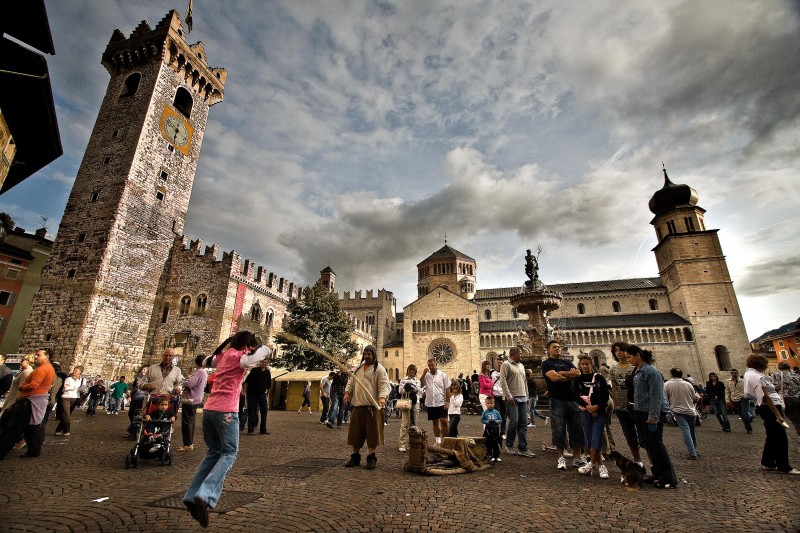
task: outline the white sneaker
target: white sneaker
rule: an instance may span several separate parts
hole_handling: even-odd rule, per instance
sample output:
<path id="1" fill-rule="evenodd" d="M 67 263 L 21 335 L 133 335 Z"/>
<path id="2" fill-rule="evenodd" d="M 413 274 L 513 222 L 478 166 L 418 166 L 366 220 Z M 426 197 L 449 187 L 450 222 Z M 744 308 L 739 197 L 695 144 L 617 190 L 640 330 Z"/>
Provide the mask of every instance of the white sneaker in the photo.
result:
<path id="1" fill-rule="evenodd" d="M 566 462 L 564 457 L 559 457 L 558 460 L 557 465 L 557 469 L 560 470 L 565 470 L 567 469 Z"/>
<path id="2" fill-rule="evenodd" d="M 546 417 L 544 421 L 544 425 L 546 426 L 549 425 L 550 417 Z"/>
<path id="3" fill-rule="evenodd" d="M 527 427 L 536 427 L 535 424 L 531 423 L 527 424 Z"/>
<path id="4" fill-rule="evenodd" d="M 606 466 L 604 465 L 600 465 L 599 468 L 599 477 L 602 479 L 608 479 L 609 477 L 608 471 Z"/>
<path id="5" fill-rule="evenodd" d="M 497 459 L 496 457 L 496 462 L 502 462 L 502 460 L 499 456 Z"/>
<path id="6" fill-rule="evenodd" d="M 504 433 L 501 438 L 503 439 L 501 440 L 506 440 L 506 436 Z"/>
<path id="7" fill-rule="evenodd" d="M 594 464 L 590 463 L 585 464 L 585 465 L 578 468 L 578 473 L 584 475 L 589 475 L 591 476 Z"/>
<path id="8" fill-rule="evenodd" d="M 496 458 L 492 458 L 494 457 L 490 458 L 490 462 L 496 462 Z"/>
<path id="9" fill-rule="evenodd" d="M 401 452 L 406 452 L 407 450 L 407 448 L 405 447 L 400 447 L 399 450 Z"/>
<path id="10" fill-rule="evenodd" d="M 573 453 L 569 450 L 565 449 L 563 453 L 563 457 L 567 458 L 571 458 L 573 457 Z"/>

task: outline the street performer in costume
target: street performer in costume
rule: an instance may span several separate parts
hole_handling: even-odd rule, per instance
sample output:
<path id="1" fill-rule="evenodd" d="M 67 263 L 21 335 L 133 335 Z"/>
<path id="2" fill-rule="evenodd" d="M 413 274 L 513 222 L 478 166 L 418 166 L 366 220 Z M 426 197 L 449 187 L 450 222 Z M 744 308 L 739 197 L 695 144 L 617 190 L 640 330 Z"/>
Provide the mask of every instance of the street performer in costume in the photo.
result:
<path id="1" fill-rule="evenodd" d="M 377 463 L 375 452 L 376 448 L 384 443 L 383 434 L 383 411 L 389 392 L 389 381 L 387 373 L 384 367 L 377 363 L 377 352 L 374 346 L 368 345 L 363 350 L 361 365 L 352 374 L 345 389 L 344 404 L 351 402 L 354 408 L 350 420 L 348 435 L 348 444 L 352 446 L 353 452 L 350 459 L 344 466 L 353 467 L 359 466 L 361 459 L 360 451 L 366 440 L 368 454 L 365 468 L 371 470 L 375 468 Z"/>

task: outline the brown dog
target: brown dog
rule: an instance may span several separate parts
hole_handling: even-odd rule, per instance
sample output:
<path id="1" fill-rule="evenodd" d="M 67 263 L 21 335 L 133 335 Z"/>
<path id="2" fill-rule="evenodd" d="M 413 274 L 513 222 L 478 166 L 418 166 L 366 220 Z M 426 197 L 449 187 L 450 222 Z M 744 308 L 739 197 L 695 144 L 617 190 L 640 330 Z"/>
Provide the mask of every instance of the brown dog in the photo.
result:
<path id="1" fill-rule="evenodd" d="M 625 457 L 616 451 L 612 451 L 609 456 L 621 471 L 621 477 L 620 482 L 632 488 L 642 488 L 646 471 L 644 467 L 636 463 Z"/>

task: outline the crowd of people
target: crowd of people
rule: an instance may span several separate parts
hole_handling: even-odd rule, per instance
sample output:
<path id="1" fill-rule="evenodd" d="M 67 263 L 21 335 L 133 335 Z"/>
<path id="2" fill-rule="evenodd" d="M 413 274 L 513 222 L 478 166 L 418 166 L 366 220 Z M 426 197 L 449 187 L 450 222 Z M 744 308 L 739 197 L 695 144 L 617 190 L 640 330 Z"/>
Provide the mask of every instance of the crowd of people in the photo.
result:
<path id="1" fill-rule="evenodd" d="M 462 411 L 479 413 L 489 461 L 502 463 L 502 454 L 531 458 L 537 457 L 528 447 L 527 428 L 536 427 L 537 418 L 549 426 L 551 448 L 556 454 L 556 470 L 568 470 L 567 459 L 580 475 L 609 477 L 606 460 L 629 450 L 634 464 L 649 474 L 643 480 L 658 489 L 675 489 L 679 483 L 662 435 L 668 422 L 680 427 L 689 460 L 701 455 L 695 428 L 702 408 L 712 411 L 724 433 L 731 433 L 731 412 L 737 413 L 748 435 L 753 433 L 752 421 L 758 416 L 763 420 L 766 436 L 760 463 L 761 470 L 800 475 L 789 461 L 789 420 L 800 437 L 800 372 L 781 362 L 775 374 L 767 375 L 768 359 L 760 354 L 749 355 L 745 375 L 731 368 L 729 380 L 721 381 L 717 372 L 710 372 L 706 384 L 698 384 L 679 368 L 669 370 L 669 380 L 655 366 L 652 352 L 618 341 L 610 347 L 616 366 L 597 368 L 591 356 L 579 354 L 576 365 L 561 356 L 561 344 L 550 340 L 541 370 L 546 390 L 539 391 L 531 371 L 523 366 L 521 349 L 511 348 L 508 357 L 482 363 L 480 372 L 452 379 L 430 358 L 420 377 L 412 363 L 399 383 L 391 383 L 373 345 L 363 349 L 361 362 L 354 371 L 332 371 L 318 384 L 322 410 L 319 422 L 332 429 L 348 424 L 347 444 L 352 448 L 346 467 L 361 466 L 362 450 L 366 446 L 365 469 L 376 469 L 378 447 L 385 444 L 384 434 L 389 406 L 402 413 L 397 445 L 401 452 L 409 451 L 409 426 L 422 425 L 419 414 L 424 410 L 431 425 L 434 445 L 441 445 L 445 437 L 458 437 Z M 221 495 L 223 480 L 236 458 L 239 432 L 267 434 L 268 393 L 272 379 L 268 362 L 273 348 L 262 346 L 252 333 L 242 332 L 228 339 L 209 357 L 197 356 L 192 374 L 185 378 L 170 347 L 163 352 L 161 362 L 142 367 L 130 382 L 125 375 L 109 379 L 83 376 L 80 366 L 65 373 L 44 348 L 23 357 L 18 374 L 13 375 L 0 356 L 0 394 L 6 397 L 0 420 L 0 461 L 13 449 L 26 449 L 23 458 L 40 456 L 47 422 L 53 412 L 57 420 L 55 436 L 69 436 L 75 409 L 84 409 L 87 417 L 95 416 L 98 409 L 115 416 L 127 406 L 131 424 L 123 436 L 134 436 L 133 416 L 148 394 L 180 396 L 182 451 L 194 450 L 195 414 L 206 397 L 202 425 L 207 452 L 183 499 L 187 508 L 203 527 L 208 526 L 208 513 Z M 628 450 L 618 450 L 612 430 L 612 417 L 617 419 Z M 549 417 L 536 410 L 539 395 L 547 397 Z M 311 409 L 312 382 L 306 384 L 303 407 Z M 205 368 L 217 368 L 210 378 Z"/>

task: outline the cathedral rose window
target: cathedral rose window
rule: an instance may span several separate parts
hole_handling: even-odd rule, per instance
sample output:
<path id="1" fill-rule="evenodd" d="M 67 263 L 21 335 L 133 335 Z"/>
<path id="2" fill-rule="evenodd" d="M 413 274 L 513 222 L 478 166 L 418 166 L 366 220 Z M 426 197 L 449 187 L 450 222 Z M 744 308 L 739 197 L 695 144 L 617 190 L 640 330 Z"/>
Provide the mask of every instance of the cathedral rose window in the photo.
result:
<path id="1" fill-rule="evenodd" d="M 440 365 L 446 365 L 454 358 L 454 350 L 452 345 L 447 340 L 438 340 L 433 342 L 430 349 L 430 356 Z"/>

